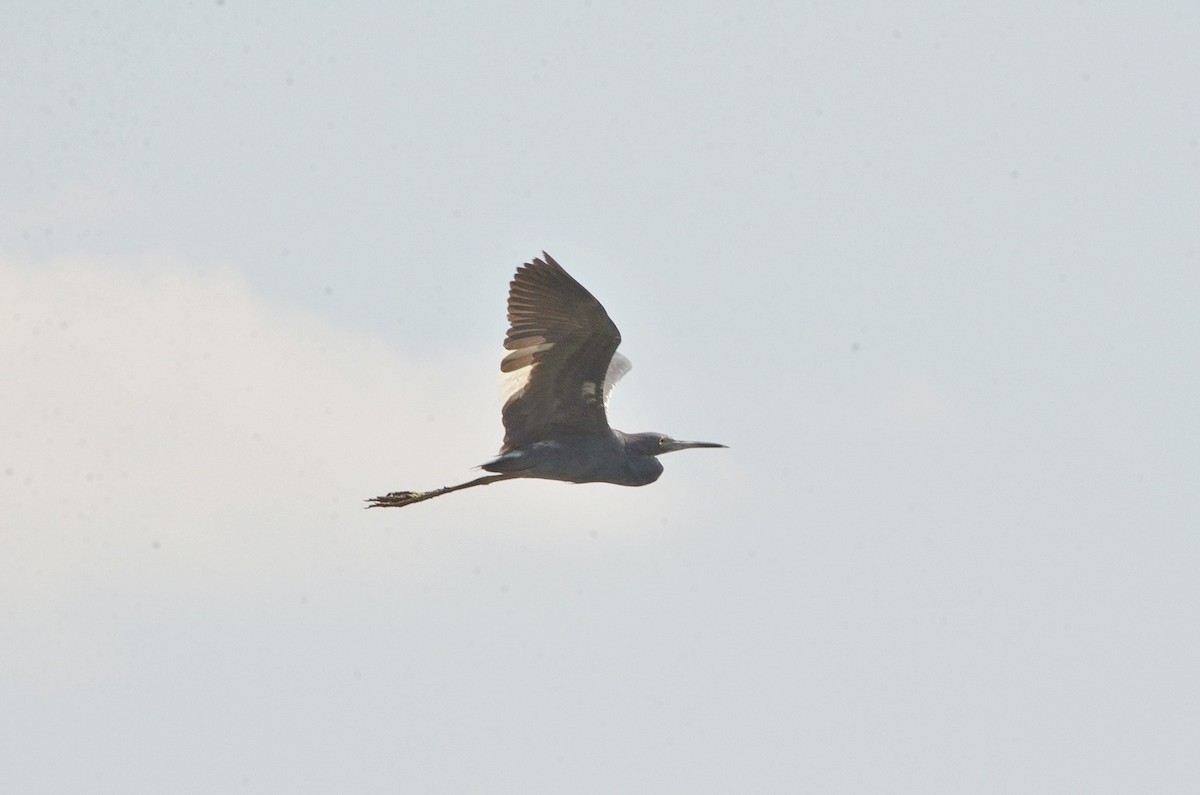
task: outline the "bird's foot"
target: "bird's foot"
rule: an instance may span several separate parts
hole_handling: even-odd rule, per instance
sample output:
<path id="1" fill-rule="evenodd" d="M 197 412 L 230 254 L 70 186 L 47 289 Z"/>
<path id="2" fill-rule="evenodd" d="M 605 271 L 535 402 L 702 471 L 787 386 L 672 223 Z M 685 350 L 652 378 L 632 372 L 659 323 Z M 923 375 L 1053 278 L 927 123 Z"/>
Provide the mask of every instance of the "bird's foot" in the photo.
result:
<path id="1" fill-rule="evenodd" d="M 381 507 L 403 507 L 429 498 L 429 492 L 404 491 L 390 492 L 386 495 L 369 499 L 366 508 Z"/>

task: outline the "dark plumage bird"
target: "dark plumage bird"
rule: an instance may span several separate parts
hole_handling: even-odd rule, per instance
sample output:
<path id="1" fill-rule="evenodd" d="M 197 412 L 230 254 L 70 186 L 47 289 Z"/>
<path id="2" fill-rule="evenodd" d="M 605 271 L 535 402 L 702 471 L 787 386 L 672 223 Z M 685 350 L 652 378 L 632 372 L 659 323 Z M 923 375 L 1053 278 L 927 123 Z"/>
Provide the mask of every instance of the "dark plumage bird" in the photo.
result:
<path id="1" fill-rule="evenodd" d="M 403 507 L 452 492 L 514 478 L 541 478 L 579 483 L 602 482 L 639 487 L 657 481 L 663 470 L 658 455 L 682 449 L 726 447 L 717 443 L 679 441 L 658 433 L 627 434 L 609 427 L 605 406 L 613 386 L 631 367 L 630 361 L 617 352 L 622 336 L 601 304 L 544 251 L 542 257 L 518 268 L 511 283 L 508 301 L 509 329 L 503 346 L 510 352 L 502 359 L 501 372 L 508 374 L 509 395 L 503 407 L 504 442 L 498 456 L 481 467 L 492 474 L 465 483 L 425 492 L 399 491 L 368 500 L 368 507 Z"/>

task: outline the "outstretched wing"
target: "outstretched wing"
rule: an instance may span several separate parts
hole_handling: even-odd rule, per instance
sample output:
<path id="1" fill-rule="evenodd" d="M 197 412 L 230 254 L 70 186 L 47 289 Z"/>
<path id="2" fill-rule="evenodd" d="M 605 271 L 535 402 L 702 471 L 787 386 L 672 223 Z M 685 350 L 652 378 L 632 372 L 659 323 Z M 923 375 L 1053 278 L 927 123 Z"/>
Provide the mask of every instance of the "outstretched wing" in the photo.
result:
<path id="1" fill-rule="evenodd" d="M 609 368 L 622 337 L 601 304 L 544 251 L 541 258 L 519 267 L 510 285 L 508 304 L 509 327 L 504 346 L 509 352 L 501 362 L 501 371 L 509 376 L 512 392 L 503 405 L 503 421 L 506 431 L 502 453 L 558 435 L 609 432 L 605 403 L 610 385 L 628 369 L 628 360 L 621 356 L 610 378 Z"/>

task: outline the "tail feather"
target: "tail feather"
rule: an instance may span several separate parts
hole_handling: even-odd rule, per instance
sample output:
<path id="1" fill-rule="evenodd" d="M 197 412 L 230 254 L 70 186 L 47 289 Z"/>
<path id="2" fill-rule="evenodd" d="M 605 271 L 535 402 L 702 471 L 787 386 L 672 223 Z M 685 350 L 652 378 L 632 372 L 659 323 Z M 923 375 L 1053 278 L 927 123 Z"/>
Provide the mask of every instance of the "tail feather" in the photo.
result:
<path id="1" fill-rule="evenodd" d="M 481 465 L 482 470 L 499 473 L 515 473 L 525 471 L 533 467 L 535 463 L 525 451 L 518 449 L 503 454 Z"/>

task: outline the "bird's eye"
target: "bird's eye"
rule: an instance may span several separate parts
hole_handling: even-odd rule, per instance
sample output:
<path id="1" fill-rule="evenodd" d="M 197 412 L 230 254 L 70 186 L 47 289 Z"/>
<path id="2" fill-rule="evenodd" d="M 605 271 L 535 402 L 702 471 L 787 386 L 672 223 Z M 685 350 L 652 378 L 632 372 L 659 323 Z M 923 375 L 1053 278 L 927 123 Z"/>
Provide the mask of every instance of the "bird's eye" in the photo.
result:
<path id="1" fill-rule="evenodd" d="M 668 441 L 667 437 L 663 436 L 664 437 L 659 437 L 658 442 L 659 447 L 665 447 Z"/>

